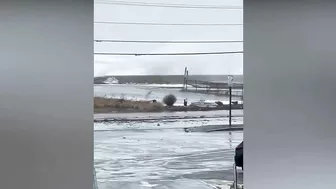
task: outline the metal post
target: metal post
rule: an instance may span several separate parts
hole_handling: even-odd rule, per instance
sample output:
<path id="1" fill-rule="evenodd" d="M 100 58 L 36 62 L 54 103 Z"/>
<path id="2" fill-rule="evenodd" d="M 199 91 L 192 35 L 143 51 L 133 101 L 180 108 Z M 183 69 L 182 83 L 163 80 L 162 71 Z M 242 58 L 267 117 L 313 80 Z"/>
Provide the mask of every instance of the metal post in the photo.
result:
<path id="1" fill-rule="evenodd" d="M 232 119 L 231 121 L 232 117 L 232 88 L 230 85 L 229 90 L 229 126 L 231 129 L 232 123 L 231 125 Z"/>
<path id="2" fill-rule="evenodd" d="M 232 111 L 232 91 L 233 81 L 233 77 L 234 76 L 230 75 L 228 77 L 229 96 L 229 127 L 231 130 L 232 122 L 231 124 L 232 120 L 232 113 L 231 115 Z"/>
<path id="3" fill-rule="evenodd" d="M 186 77 L 187 67 L 185 67 L 184 73 L 184 77 L 183 90 L 187 89 L 186 88 Z"/>
<path id="4" fill-rule="evenodd" d="M 188 90 L 188 79 L 189 73 L 187 69 L 186 74 L 186 90 Z"/>

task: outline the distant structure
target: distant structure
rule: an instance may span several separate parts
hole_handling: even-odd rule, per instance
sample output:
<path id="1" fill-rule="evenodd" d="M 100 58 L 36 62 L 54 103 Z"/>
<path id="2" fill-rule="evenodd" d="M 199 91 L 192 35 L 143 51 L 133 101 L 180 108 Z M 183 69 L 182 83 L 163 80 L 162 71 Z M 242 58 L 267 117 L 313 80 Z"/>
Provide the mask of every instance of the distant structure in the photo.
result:
<path id="1" fill-rule="evenodd" d="M 119 84 L 119 80 L 115 79 L 117 78 L 112 77 L 108 77 L 104 82 L 104 84 Z"/>
<path id="2" fill-rule="evenodd" d="M 190 92 L 206 94 L 210 94 L 222 96 L 228 96 L 229 94 L 229 88 L 228 81 L 214 81 L 190 80 L 189 77 L 189 72 L 187 67 L 185 67 L 184 74 L 184 79 L 182 89 L 183 92 Z M 232 89 L 236 89 L 232 92 L 232 96 L 236 97 L 240 97 L 243 101 L 243 94 L 244 84 L 241 82 L 233 82 L 233 84 Z"/>
<path id="3" fill-rule="evenodd" d="M 188 80 L 189 72 L 187 67 L 185 67 L 184 74 L 184 75 L 183 90 L 187 90 L 188 88 Z"/>

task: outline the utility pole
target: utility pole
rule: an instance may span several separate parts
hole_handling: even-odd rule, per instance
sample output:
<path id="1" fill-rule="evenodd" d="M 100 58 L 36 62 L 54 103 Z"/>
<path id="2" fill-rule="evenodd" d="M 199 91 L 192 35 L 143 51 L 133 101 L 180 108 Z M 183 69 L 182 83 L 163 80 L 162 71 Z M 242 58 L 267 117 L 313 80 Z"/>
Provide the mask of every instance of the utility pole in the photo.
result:
<path id="1" fill-rule="evenodd" d="M 229 127 L 231 130 L 232 124 L 232 92 L 233 80 L 233 76 L 229 75 L 228 78 L 229 94 Z"/>
<path id="2" fill-rule="evenodd" d="M 184 73 L 184 77 L 183 90 L 187 89 L 186 88 L 186 77 L 187 71 L 187 67 L 185 67 Z"/>
<path id="3" fill-rule="evenodd" d="M 187 68 L 186 75 L 186 91 L 188 88 L 188 80 L 189 72 Z"/>
<path id="4" fill-rule="evenodd" d="M 231 129 L 232 123 L 231 124 L 232 119 L 232 88 L 233 87 L 229 86 L 229 125 Z"/>

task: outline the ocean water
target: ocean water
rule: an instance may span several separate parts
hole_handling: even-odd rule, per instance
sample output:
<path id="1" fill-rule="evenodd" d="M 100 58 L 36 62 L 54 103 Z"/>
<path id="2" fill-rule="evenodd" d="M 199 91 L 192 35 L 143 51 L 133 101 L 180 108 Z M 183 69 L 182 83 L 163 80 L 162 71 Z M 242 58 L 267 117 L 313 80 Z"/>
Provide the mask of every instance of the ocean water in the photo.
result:
<path id="1" fill-rule="evenodd" d="M 130 85 L 94 85 L 94 96 L 107 96 L 117 98 L 123 98 L 133 100 L 154 100 L 161 101 L 166 95 L 170 94 L 174 94 L 177 98 L 176 105 L 182 105 L 184 100 L 184 99 L 188 99 L 188 103 L 194 102 L 198 102 L 201 100 L 205 100 L 211 102 L 220 101 L 224 102 L 228 102 L 229 98 L 225 96 L 219 96 L 203 94 L 180 92 L 180 89 L 176 88 L 160 88 L 160 85 L 134 85 L 128 84 Z M 240 101 L 241 98 L 234 97 L 231 99 Z"/>

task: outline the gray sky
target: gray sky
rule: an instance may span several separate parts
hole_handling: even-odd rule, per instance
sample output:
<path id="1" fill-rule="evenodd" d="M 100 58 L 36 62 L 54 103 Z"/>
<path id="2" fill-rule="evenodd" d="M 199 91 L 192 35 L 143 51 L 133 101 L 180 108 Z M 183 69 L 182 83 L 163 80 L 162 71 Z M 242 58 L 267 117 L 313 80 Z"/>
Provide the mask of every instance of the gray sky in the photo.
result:
<path id="1" fill-rule="evenodd" d="M 211 74 L 215 75 L 222 74 L 243 74 L 243 54 L 226 54 L 224 55 L 177 56 L 107 56 L 95 55 L 95 76 L 108 75 L 132 75 L 165 74 L 169 75 L 176 74 L 182 74 L 186 65 L 189 69 L 190 74 Z M 180 23 L 243 23 L 243 10 L 203 9 L 188 9 L 147 7 L 95 4 L 95 21 L 136 22 Z M 94 39 L 137 40 L 243 40 L 243 26 L 163 26 L 129 25 L 95 24 L 94 33 Z M 143 43 L 139 44 L 131 43 L 95 43 L 95 52 L 118 52 L 141 53 L 164 53 L 187 52 L 237 51 L 243 50 L 243 43 L 199 44 L 147 44 Z M 125 0 L 123 1 L 136 2 L 161 3 L 174 4 L 203 5 L 238 6 L 243 6 L 243 0 L 182 0 L 173 2 L 166 0 Z M 97 0 L 94 2 L 105 2 L 110 0 Z"/>

